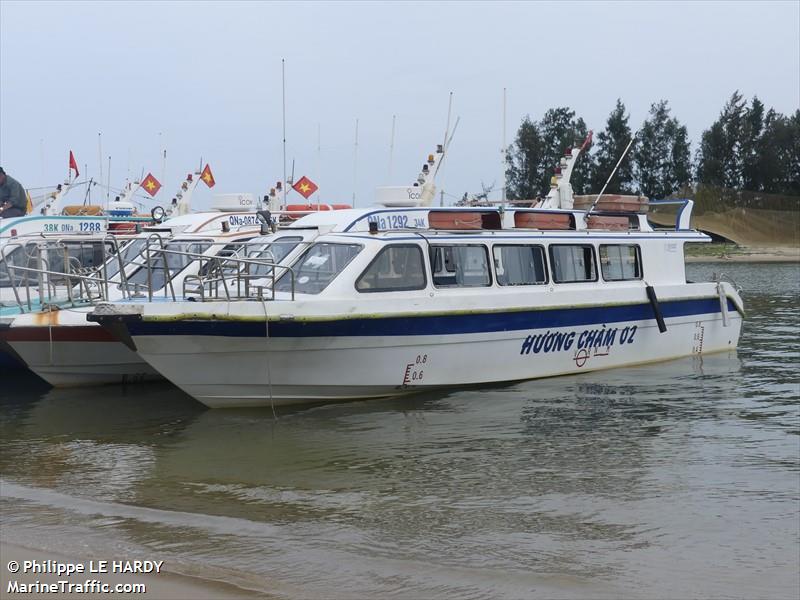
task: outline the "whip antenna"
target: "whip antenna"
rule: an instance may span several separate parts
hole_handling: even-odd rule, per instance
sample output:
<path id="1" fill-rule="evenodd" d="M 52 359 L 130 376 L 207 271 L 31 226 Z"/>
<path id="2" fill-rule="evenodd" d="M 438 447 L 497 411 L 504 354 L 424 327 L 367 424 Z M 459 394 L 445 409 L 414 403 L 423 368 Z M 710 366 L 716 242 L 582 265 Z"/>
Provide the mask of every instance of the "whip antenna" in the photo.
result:
<path id="1" fill-rule="evenodd" d="M 607 187 L 629 150 L 635 138 L 634 134 L 631 138 L 615 166 L 598 195 L 590 207 L 586 212 L 584 216 L 584 221 L 594 209 Z"/>

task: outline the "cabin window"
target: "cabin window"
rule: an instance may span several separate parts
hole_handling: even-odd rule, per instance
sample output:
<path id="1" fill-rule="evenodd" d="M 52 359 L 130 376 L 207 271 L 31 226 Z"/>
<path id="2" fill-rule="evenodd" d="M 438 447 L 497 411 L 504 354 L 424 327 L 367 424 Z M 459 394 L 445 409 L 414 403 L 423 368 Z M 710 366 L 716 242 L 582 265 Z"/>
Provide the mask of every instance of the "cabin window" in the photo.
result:
<path id="1" fill-rule="evenodd" d="M 438 287 L 478 287 L 491 285 L 491 277 L 489 271 L 488 251 L 484 245 L 431 245 L 430 250 L 430 258 L 434 285 Z"/>
<path id="2" fill-rule="evenodd" d="M 593 247 L 589 245 L 551 245 L 549 248 L 553 280 L 557 283 L 566 283 L 592 281 L 597 281 L 597 273 L 595 265 Z"/>
<path id="3" fill-rule="evenodd" d="M 317 294 L 324 290 L 361 250 L 362 246 L 357 244 L 317 243 L 310 247 L 293 266 L 294 277 L 294 293 Z M 275 287 L 277 291 L 292 292 L 292 281 L 291 272 L 287 271 L 278 280 Z"/>
<path id="4" fill-rule="evenodd" d="M 547 282 L 547 276 L 545 252 L 543 246 L 525 245 L 494 245 L 493 250 L 497 283 L 502 286 L 531 285 L 543 284 Z"/>
<path id="5" fill-rule="evenodd" d="M 621 245 L 601 245 L 599 249 L 600 262 L 603 279 L 607 281 L 638 280 L 642 278 L 642 272 L 639 246 L 631 245 L 619 244 Z"/>
<path id="6" fill-rule="evenodd" d="M 426 281 L 421 247 L 413 245 L 391 245 L 383 248 L 356 282 L 356 289 L 360 292 L 406 291 L 426 288 Z"/>

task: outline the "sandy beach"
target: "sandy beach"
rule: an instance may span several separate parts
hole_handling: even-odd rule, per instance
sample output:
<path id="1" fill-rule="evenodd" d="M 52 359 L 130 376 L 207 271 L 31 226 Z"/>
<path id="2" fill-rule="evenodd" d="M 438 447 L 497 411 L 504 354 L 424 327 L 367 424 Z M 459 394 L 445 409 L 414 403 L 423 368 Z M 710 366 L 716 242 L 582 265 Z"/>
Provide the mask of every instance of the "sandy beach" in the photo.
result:
<path id="1" fill-rule="evenodd" d="M 712 244 L 710 245 L 687 245 L 685 259 L 687 263 L 714 262 L 725 263 L 735 262 L 744 263 L 784 263 L 789 262 L 800 263 L 800 247 L 783 246 L 779 247 L 752 247 Z"/>
<path id="2" fill-rule="evenodd" d="M 144 591 L 122 591 L 111 595 L 153 599 L 232 600 L 247 598 L 268 598 L 269 596 L 235 587 L 221 582 L 188 576 L 168 571 L 168 565 L 164 564 L 159 573 L 139 574 L 107 573 L 74 573 L 69 575 L 22 573 L 24 562 L 34 560 L 40 563 L 49 560 L 59 563 L 84 564 L 87 568 L 91 559 L 95 565 L 106 558 L 90 559 L 76 556 L 69 557 L 57 553 L 34 550 L 0 540 L 0 599 L 21 597 L 30 598 L 109 598 L 109 593 L 59 592 L 29 592 L 20 587 L 13 591 L 14 581 L 21 585 L 40 584 L 56 584 L 65 580 L 73 584 L 84 585 L 87 580 L 94 580 L 113 586 L 120 584 L 144 584 Z M 12 561 L 21 566 L 18 573 L 9 572 Z"/>

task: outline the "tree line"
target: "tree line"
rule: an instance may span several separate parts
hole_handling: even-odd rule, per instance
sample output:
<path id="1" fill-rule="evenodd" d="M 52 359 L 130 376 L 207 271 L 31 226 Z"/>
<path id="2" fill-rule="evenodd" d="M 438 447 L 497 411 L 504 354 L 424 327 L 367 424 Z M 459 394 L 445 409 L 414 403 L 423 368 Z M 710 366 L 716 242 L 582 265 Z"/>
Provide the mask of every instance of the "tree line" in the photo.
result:
<path id="1" fill-rule="evenodd" d="M 696 184 L 784 195 L 800 195 L 800 109 L 788 117 L 764 106 L 756 96 L 748 103 L 737 90 L 725 104 L 717 120 L 703 134 L 693 158 L 686 127 L 672 114 L 667 99 L 651 104 L 649 114 L 636 133 L 632 132 L 624 103 L 618 99 L 607 120 L 605 129 L 596 134 L 585 154 L 577 162 L 571 180 L 576 194 L 599 193 L 634 134 L 633 145 L 606 189 L 606 193 L 641 194 L 653 199 L 669 197 L 688 185 Z M 566 148 L 585 139 L 588 133 L 586 122 L 567 107 L 550 108 L 538 122 L 526 116 L 518 129 L 515 140 L 507 150 L 506 186 L 509 199 L 529 199 L 546 195 L 554 170 Z"/>

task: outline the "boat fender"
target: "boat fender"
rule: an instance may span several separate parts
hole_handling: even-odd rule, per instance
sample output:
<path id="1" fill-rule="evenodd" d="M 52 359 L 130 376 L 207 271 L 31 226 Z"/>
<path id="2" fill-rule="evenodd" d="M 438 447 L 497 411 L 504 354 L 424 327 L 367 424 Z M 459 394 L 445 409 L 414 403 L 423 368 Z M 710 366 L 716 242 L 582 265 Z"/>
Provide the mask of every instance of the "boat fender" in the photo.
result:
<path id="1" fill-rule="evenodd" d="M 723 284 L 721 281 L 717 283 L 717 289 L 719 298 L 721 314 L 722 315 L 723 327 L 728 327 L 730 319 L 728 310 L 727 301 L 727 295 L 724 288 Z"/>
<path id="2" fill-rule="evenodd" d="M 655 290 L 654 290 L 653 286 L 647 285 L 646 288 L 646 292 L 652 308 L 660 333 L 665 333 L 667 329 L 660 307 Z"/>

